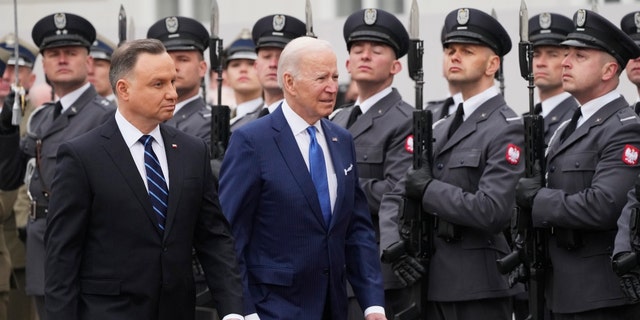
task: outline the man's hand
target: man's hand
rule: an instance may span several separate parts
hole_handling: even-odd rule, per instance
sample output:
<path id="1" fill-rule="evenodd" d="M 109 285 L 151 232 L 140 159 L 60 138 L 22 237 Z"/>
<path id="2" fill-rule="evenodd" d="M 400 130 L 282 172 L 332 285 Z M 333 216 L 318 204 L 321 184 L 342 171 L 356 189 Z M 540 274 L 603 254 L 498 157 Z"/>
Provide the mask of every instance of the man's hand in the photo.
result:
<path id="1" fill-rule="evenodd" d="M 614 270 L 618 275 L 621 289 L 630 301 L 634 303 L 640 301 L 640 267 L 637 261 L 637 257 L 635 253 L 627 252 L 620 252 L 614 257 L 612 262 Z"/>
<path id="2" fill-rule="evenodd" d="M 15 92 L 11 91 L 5 98 L 4 100 L 2 109 L 0 113 L 0 133 L 5 134 L 15 133 L 18 128 L 11 123 L 12 121 L 13 112 L 12 111 L 15 98 Z"/>
<path id="3" fill-rule="evenodd" d="M 516 204 L 521 208 L 525 210 L 531 210 L 533 206 L 534 199 L 538 192 L 542 187 L 542 176 L 540 164 L 537 159 L 534 165 L 534 173 L 532 177 L 528 178 L 520 178 L 516 187 Z"/>
<path id="4" fill-rule="evenodd" d="M 384 314 L 378 313 L 370 313 L 372 314 L 368 314 L 365 318 L 365 320 L 387 320 L 386 316 Z"/>
<path id="5" fill-rule="evenodd" d="M 405 184 L 405 193 L 408 198 L 415 200 L 421 201 L 424 193 L 428 185 L 433 179 L 431 171 L 431 167 L 429 162 L 426 157 L 426 153 L 423 153 L 422 158 L 422 164 L 421 168 L 417 169 L 410 168 L 407 172 L 405 176 L 406 181 Z"/>

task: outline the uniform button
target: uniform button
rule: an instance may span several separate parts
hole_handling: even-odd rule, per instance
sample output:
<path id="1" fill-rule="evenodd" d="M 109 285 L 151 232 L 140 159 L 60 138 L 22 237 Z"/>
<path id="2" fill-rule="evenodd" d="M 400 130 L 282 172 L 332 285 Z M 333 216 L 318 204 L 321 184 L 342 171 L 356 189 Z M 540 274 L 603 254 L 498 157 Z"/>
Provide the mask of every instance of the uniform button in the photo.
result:
<path id="1" fill-rule="evenodd" d="M 493 245 L 495 243 L 491 240 L 487 240 L 487 244 L 489 245 Z"/>
<path id="2" fill-rule="evenodd" d="M 555 172 L 556 168 L 555 166 L 551 166 L 549 169 L 550 172 Z"/>
<path id="3" fill-rule="evenodd" d="M 542 226 L 547 227 L 549 227 L 549 222 L 547 221 L 543 221 L 541 222 Z"/>
<path id="4" fill-rule="evenodd" d="M 366 160 L 368 159 L 368 155 L 364 154 L 366 155 L 363 155 L 363 159 Z"/>
<path id="5" fill-rule="evenodd" d="M 578 168 L 580 167 L 580 163 L 579 162 L 575 162 L 575 167 Z"/>
<path id="6" fill-rule="evenodd" d="M 464 164 L 464 160 L 460 160 L 459 164 L 460 162 L 460 164 Z"/>
<path id="7" fill-rule="evenodd" d="M 167 252 L 168 250 L 168 248 L 167 247 L 163 247 L 163 252 Z"/>
<path id="8" fill-rule="evenodd" d="M 438 169 L 441 170 L 442 170 L 444 166 L 443 163 L 438 163 L 437 166 Z"/>

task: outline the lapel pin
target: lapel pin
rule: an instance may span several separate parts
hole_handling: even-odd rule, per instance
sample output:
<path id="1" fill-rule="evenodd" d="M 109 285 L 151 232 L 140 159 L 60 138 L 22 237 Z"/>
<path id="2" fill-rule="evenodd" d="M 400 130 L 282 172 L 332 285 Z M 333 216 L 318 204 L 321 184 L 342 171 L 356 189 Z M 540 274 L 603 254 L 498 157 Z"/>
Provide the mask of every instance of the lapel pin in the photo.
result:
<path id="1" fill-rule="evenodd" d="M 333 137 L 330 139 L 334 142 L 337 142 L 338 141 L 337 137 Z"/>
<path id="2" fill-rule="evenodd" d="M 170 146 L 174 149 L 177 149 L 178 148 L 177 144 L 173 144 Z"/>

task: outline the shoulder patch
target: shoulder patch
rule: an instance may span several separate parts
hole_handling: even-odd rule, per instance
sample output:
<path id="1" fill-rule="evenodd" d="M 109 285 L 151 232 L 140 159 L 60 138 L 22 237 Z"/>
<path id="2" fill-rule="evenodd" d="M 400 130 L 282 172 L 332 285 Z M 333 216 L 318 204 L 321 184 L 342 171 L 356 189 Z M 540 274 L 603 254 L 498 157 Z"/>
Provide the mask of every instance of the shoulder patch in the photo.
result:
<path id="1" fill-rule="evenodd" d="M 634 146 L 630 145 L 627 144 L 624 149 L 622 153 L 622 162 L 628 165 L 633 166 L 638 164 L 639 149 Z"/>
<path id="2" fill-rule="evenodd" d="M 508 144 L 507 147 L 505 157 L 507 162 L 512 165 L 517 165 L 520 161 L 521 152 L 521 148 L 514 144 Z"/>
<path id="3" fill-rule="evenodd" d="M 405 140 L 405 145 L 404 147 L 407 152 L 411 154 L 413 154 L 414 150 L 414 137 L 412 133 L 411 135 L 407 136 L 407 137 Z"/>

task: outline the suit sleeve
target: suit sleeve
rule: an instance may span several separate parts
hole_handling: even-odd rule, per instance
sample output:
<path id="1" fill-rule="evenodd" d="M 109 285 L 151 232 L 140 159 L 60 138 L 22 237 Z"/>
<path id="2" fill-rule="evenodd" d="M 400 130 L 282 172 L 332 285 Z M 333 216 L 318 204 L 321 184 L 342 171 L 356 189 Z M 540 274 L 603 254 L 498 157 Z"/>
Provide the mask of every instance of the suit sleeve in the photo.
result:
<path id="1" fill-rule="evenodd" d="M 202 141 L 204 159 L 202 164 L 203 168 L 204 183 L 202 207 L 196 225 L 194 244 L 199 259 L 205 271 L 205 275 L 210 290 L 213 296 L 214 304 L 221 317 L 231 313 L 242 314 L 242 285 L 235 252 L 234 242 L 228 222 L 222 213 L 214 180 L 209 163 L 208 153 L 206 149 L 206 143 Z"/>
<path id="2" fill-rule="evenodd" d="M 248 289 L 248 278 L 245 258 L 245 254 L 253 229 L 253 217 L 260 201 L 261 191 L 259 166 L 256 162 L 259 158 L 252 143 L 242 130 L 234 132 L 231 137 L 228 149 L 225 154 L 220 173 L 220 196 L 223 212 L 230 224 L 236 243 L 236 250 L 243 284 L 244 310 L 245 315 L 256 313 L 256 309 Z M 247 159 L 255 159 L 255 161 L 247 161 Z"/>
<path id="3" fill-rule="evenodd" d="M 45 236 L 46 251 L 45 282 L 46 309 L 47 319 L 54 320 L 73 320 L 78 318 L 79 273 L 84 240 L 93 198 L 92 191 L 83 163 L 79 156 L 73 149 L 71 144 L 66 143 L 61 145 L 58 151 L 56 171 L 52 185 L 51 193 L 55 195 L 65 195 L 52 197 L 49 206 Z"/>

